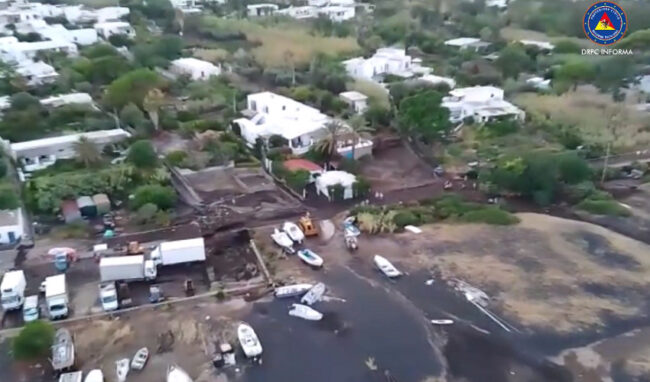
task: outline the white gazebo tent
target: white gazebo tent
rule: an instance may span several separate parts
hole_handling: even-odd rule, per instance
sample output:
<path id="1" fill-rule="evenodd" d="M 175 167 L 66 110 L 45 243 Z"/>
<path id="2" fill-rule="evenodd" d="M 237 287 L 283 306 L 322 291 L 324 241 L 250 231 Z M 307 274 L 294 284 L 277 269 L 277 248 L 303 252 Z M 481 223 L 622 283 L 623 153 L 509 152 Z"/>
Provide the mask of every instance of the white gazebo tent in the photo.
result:
<path id="1" fill-rule="evenodd" d="M 321 174 L 316 180 L 315 184 L 317 193 L 325 196 L 331 201 L 331 195 L 329 195 L 329 187 L 340 184 L 344 188 L 343 199 L 350 199 L 354 197 L 353 189 L 353 185 L 356 181 L 356 176 L 344 171 L 328 171 Z"/>

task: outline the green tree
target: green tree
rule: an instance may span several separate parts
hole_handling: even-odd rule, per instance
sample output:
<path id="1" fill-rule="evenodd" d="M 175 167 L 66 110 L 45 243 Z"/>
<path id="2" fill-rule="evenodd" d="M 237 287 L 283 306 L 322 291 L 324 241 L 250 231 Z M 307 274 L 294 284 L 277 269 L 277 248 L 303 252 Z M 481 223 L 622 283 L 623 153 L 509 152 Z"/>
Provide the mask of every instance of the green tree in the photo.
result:
<path id="1" fill-rule="evenodd" d="M 356 115 L 350 119 L 348 124 L 351 130 L 353 143 L 352 150 L 352 159 L 356 159 L 356 148 L 361 138 L 367 138 L 371 135 L 369 134 L 374 131 L 373 127 L 368 125 L 364 117 L 360 115 Z"/>
<path id="2" fill-rule="evenodd" d="M 581 46 L 575 42 L 567 39 L 563 39 L 555 43 L 555 47 L 553 51 L 556 54 L 566 53 L 571 54 L 577 54 L 581 51 Z"/>
<path id="3" fill-rule="evenodd" d="M 156 131 L 159 129 L 159 112 L 165 101 L 165 97 L 161 90 L 157 88 L 149 90 L 143 101 L 143 108 L 147 111 Z"/>
<path id="4" fill-rule="evenodd" d="M 157 185 L 146 185 L 136 188 L 132 202 L 132 207 L 136 210 L 147 204 L 155 204 L 159 209 L 164 210 L 171 208 L 175 205 L 177 198 L 176 193 L 172 187 Z"/>
<path id="5" fill-rule="evenodd" d="M 22 92 L 15 94 L 10 97 L 10 105 L 11 109 L 16 110 L 26 110 L 32 107 L 39 107 L 40 103 L 39 99 L 26 92 Z"/>
<path id="6" fill-rule="evenodd" d="M 511 43 L 504 48 L 499 54 L 499 56 L 495 63 L 496 65 L 501 71 L 504 77 L 511 77 L 516 79 L 519 75 L 521 73 L 532 69 L 534 65 L 532 58 L 528 55 L 524 46 L 519 43 Z"/>
<path id="7" fill-rule="evenodd" d="M 309 171 L 304 170 L 300 169 L 302 170 L 290 171 L 286 172 L 285 180 L 289 186 L 293 189 L 298 192 L 302 192 L 307 185 L 310 179 L 310 175 Z"/>
<path id="8" fill-rule="evenodd" d="M 74 150 L 76 154 L 78 161 L 84 164 L 85 167 L 91 167 L 96 165 L 102 162 L 102 156 L 100 151 L 96 145 L 83 135 L 78 141 L 74 143 Z"/>
<path id="9" fill-rule="evenodd" d="M 158 157 L 152 144 L 147 140 L 139 140 L 131 145 L 128 152 L 127 156 L 127 160 L 132 163 L 138 168 L 143 169 L 152 169 L 158 166 Z"/>
<path id="10" fill-rule="evenodd" d="M 404 133 L 430 141 L 444 137 L 451 127 L 449 120 L 449 110 L 441 106 L 442 99 L 442 95 L 435 91 L 427 91 L 405 98 L 400 104 L 398 114 L 398 121 L 400 130 Z"/>
<path id="11" fill-rule="evenodd" d="M 329 167 L 330 162 L 334 157 L 336 153 L 339 141 L 344 131 L 344 125 L 339 121 L 335 120 L 331 120 L 325 124 L 325 128 L 327 133 L 325 137 L 317 143 L 316 147 L 319 152 L 323 153 L 326 157 L 326 167 Z"/>
<path id="12" fill-rule="evenodd" d="M 586 161 L 574 153 L 568 153 L 561 156 L 558 161 L 559 178 L 562 182 L 573 185 L 574 184 L 578 184 L 592 177 L 593 173 Z"/>
<path id="13" fill-rule="evenodd" d="M 647 51 L 650 47 L 650 29 L 643 29 L 630 34 L 618 43 L 617 47 L 623 49 L 643 50 Z"/>
<path id="14" fill-rule="evenodd" d="M 50 353 L 50 349 L 53 343 L 55 331 L 54 327 L 48 322 L 38 320 L 26 324 L 12 342 L 12 347 L 13 357 L 17 360 L 35 360 L 46 356 Z"/>
<path id="15" fill-rule="evenodd" d="M 2 185 L 4 186 L 0 186 L 0 210 L 10 210 L 18 208 L 20 205 L 20 200 L 15 190 L 11 186 L 7 185 Z"/>
<path id="16" fill-rule="evenodd" d="M 157 73 L 148 69 L 138 69 L 129 72 L 119 77 L 108 86 L 104 96 L 104 100 L 108 105 L 119 109 L 129 103 L 133 103 L 141 107 L 147 93 L 152 89 L 160 87 L 164 82 Z"/>
<path id="17" fill-rule="evenodd" d="M 122 122 L 134 128 L 141 127 L 146 121 L 144 114 L 137 105 L 133 103 L 129 103 L 122 108 L 119 115 Z"/>
<path id="18" fill-rule="evenodd" d="M 557 69 L 555 73 L 555 81 L 559 86 L 572 87 L 574 91 L 579 84 L 588 82 L 594 79 L 596 72 L 595 64 L 584 59 L 574 58 L 576 59 L 570 59 Z"/>

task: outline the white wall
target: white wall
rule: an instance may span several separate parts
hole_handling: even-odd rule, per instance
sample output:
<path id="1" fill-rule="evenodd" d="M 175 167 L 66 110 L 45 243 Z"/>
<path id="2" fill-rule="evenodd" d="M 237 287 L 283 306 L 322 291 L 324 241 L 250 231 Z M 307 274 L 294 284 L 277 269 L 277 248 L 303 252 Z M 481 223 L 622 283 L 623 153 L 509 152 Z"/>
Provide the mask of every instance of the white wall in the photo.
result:
<path id="1" fill-rule="evenodd" d="M 14 237 L 14 242 L 18 241 L 23 235 L 24 231 L 23 222 L 22 210 L 23 209 L 19 208 L 12 212 L 17 215 L 17 223 L 14 225 L 0 226 L 0 244 L 7 244 L 11 243 L 9 233 L 12 232 Z M 7 211 L 3 211 L 3 213 L 8 213 Z"/>

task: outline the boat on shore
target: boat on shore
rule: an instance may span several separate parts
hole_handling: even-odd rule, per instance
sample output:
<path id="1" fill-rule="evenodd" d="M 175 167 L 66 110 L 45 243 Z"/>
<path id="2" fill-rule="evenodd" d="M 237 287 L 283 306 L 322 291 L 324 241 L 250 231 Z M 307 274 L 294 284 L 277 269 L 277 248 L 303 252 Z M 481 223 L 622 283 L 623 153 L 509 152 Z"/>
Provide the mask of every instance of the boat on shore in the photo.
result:
<path id="1" fill-rule="evenodd" d="M 255 332 L 251 326 L 245 323 L 241 323 L 238 327 L 237 332 L 239 341 L 243 351 L 245 355 L 249 358 L 253 358 L 258 356 L 262 354 L 263 350 L 260 342 Z"/>
<path id="2" fill-rule="evenodd" d="M 52 349 L 52 359 L 51 361 L 53 370 L 59 372 L 68 370 L 75 364 L 75 346 L 70 331 L 64 328 L 59 328 L 55 333 Z"/>
<path id="3" fill-rule="evenodd" d="M 176 365 L 172 365 L 168 367 L 166 382 L 193 382 L 190 376 L 182 369 Z"/>
<path id="4" fill-rule="evenodd" d="M 323 314 L 312 308 L 306 305 L 298 304 L 292 304 L 292 308 L 289 312 L 289 315 L 307 320 L 314 321 L 318 321 L 323 318 Z"/>
<path id="5" fill-rule="evenodd" d="M 305 240 L 305 236 L 302 230 L 295 224 L 287 221 L 283 223 L 282 230 L 288 235 L 291 240 L 297 243 L 301 243 Z"/>
<path id="6" fill-rule="evenodd" d="M 275 288 L 274 293 L 275 298 L 285 298 L 298 296 L 303 294 L 313 287 L 313 284 L 305 283 L 300 284 L 296 284 L 283 286 Z"/>
<path id="7" fill-rule="evenodd" d="M 434 319 L 430 320 L 430 322 L 435 325 L 449 325 L 454 324 L 454 321 L 450 319 Z"/>
<path id="8" fill-rule="evenodd" d="M 322 267 L 324 262 L 322 258 L 314 252 L 308 249 L 302 249 L 297 252 L 298 257 L 304 262 L 309 265 L 313 267 Z"/>
<path id="9" fill-rule="evenodd" d="M 313 287 L 302 297 L 300 301 L 302 304 L 311 305 L 321 300 L 326 291 L 326 287 L 324 283 L 318 283 Z"/>
<path id="10" fill-rule="evenodd" d="M 385 258 L 379 255 L 375 255 L 373 259 L 375 264 L 387 277 L 391 278 L 395 278 L 401 276 L 402 274 L 397 268 L 393 266 L 393 264 Z"/>
<path id="11" fill-rule="evenodd" d="M 279 246 L 289 253 L 294 253 L 295 251 L 293 247 L 293 242 L 286 232 L 280 231 L 276 227 L 271 235 L 272 240 Z"/>
<path id="12" fill-rule="evenodd" d="M 142 370 L 146 364 L 148 360 L 149 356 L 149 352 L 148 348 L 144 347 L 140 349 L 136 352 L 136 353 L 131 361 L 131 369 L 136 370 Z"/>
<path id="13" fill-rule="evenodd" d="M 103 373 L 100 369 L 94 369 L 89 372 L 86 377 L 85 376 L 84 382 L 104 382 L 104 378 Z"/>
<path id="14" fill-rule="evenodd" d="M 128 358 L 124 358 L 117 361 L 116 362 L 116 375 L 119 382 L 125 382 L 127 376 L 130 369 L 130 361 Z"/>

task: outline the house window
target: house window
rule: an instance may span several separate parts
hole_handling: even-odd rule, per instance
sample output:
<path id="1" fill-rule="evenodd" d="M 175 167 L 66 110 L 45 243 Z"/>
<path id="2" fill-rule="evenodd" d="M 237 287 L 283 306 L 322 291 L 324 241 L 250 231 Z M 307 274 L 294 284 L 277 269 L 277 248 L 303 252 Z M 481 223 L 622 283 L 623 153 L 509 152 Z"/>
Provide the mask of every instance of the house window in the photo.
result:
<path id="1" fill-rule="evenodd" d="M 268 106 L 264 106 L 263 108 L 263 112 L 268 114 L 269 113 L 269 109 Z"/>
<path id="2" fill-rule="evenodd" d="M 251 108 L 253 111 L 257 111 L 257 108 L 256 101 L 251 101 Z"/>
<path id="3" fill-rule="evenodd" d="M 284 111 L 286 110 L 286 106 L 284 104 L 282 107 L 283 112 Z"/>

